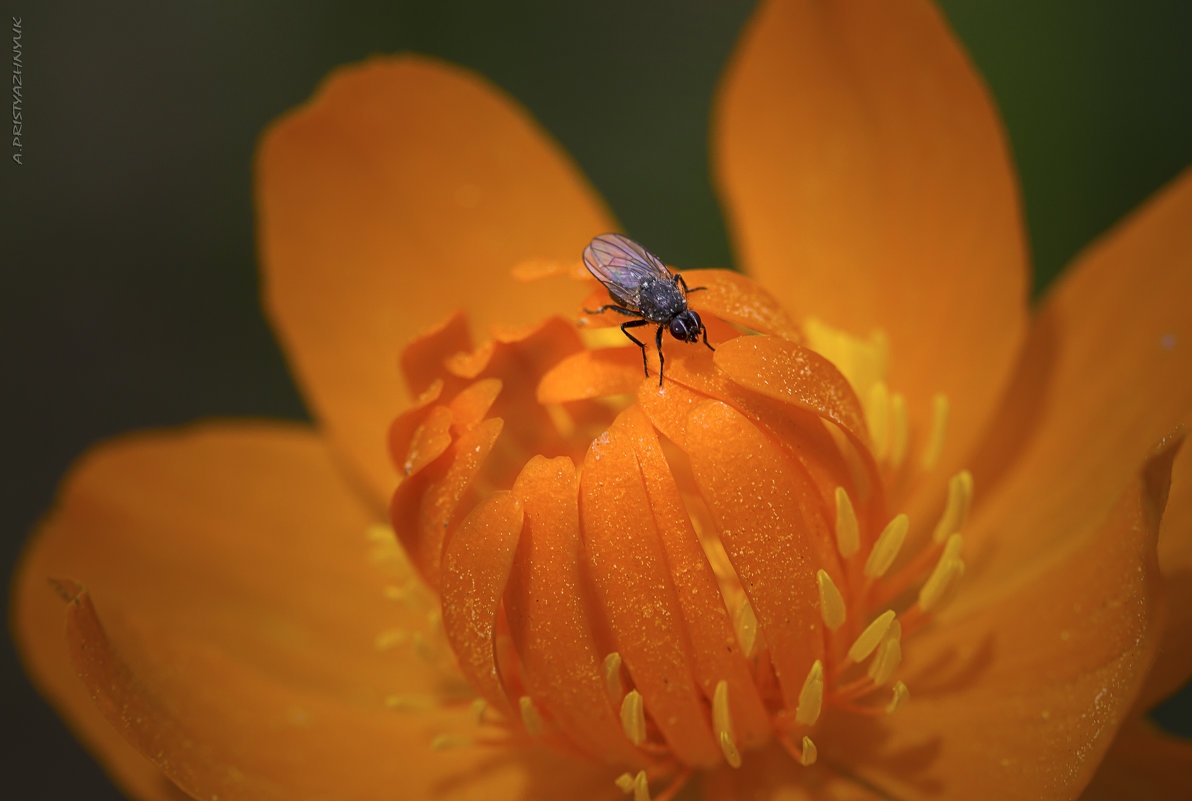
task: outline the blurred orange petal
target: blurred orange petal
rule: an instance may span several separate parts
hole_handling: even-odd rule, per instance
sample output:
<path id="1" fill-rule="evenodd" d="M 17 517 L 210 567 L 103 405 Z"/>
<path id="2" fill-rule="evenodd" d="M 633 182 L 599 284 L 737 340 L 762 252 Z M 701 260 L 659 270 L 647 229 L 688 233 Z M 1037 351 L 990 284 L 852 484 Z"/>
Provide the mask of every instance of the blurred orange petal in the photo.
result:
<path id="1" fill-rule="evenodd" d="M 374 60 L 335 72 L 311 101 L 274 125 L 262 143 L 257 169 L 259 224 L 266 305 L 310 407 L 379 503 L 391 489 L 393 473 L 386 456 L 383 436 L 395 410 L 409 400 L 395 370 L 400 352 L 417 333 L 439 323 L 457 308 L 467 308 L 482 335 L 490 323 L 524 322 L 527 310 L 572 308 L 583 292 L 565 278 L 517 284 L 509 276 L 516 265 L 528 259 L 575 261 L 578 246 L 597 231 L 614 228 L 611 219 L 571 162 L 516 103 L 483 79 L 459 67 L 415 56 Z"/>
<path id="2" fill-rule="evenodd" d="M 1184 801 L 1192 796 L 1192 742 L 1161 732 L 1143 719 L 1134 719 L 1123 726 L 1088 787 L 1080 797 L 1080 801 L 1118 801 L 1131 798 L 1152 801 Z"/>
<path id="3" fill-rule="evenodd" d="M 1021 376 L 993 427 L 991 436 L 973 470 L 980 493 L 972 527 L 973 583 L 1000 582 L 1052 550 L 1068 547 L 1063 538 L 1089 529 L 1106 511 L 1132 468 L 1192 410 L 1192 194 L 1192 171 L 1186 173 L 1077 259 L 1048 296 L 1033 328 Z M 1180 458 L 1174 478 L 1177 491 L 1163 535 L 1178 550 L 1186 550 L 1192 512 L 1186 499 L 1187 456 Z"/>
<path id="4" fill-rule="evenodd" d="M 1028 274 L 1018 198 L 1006 142 L 988 95 L 938 10 L 926 2 L 857 4 L 793 1 L 764 3 L 746 28 L 724 79 L 714 121 L 714 165 L 742 266 L 799 315 L 813 316 L 860 337 L 883 329 L 890 340 L 890 386 L 906 393 L 911 426 L 925 430 L 933 393 L 948 395 L 952 410 L 940 475 L 953 472 L 990 414 L 1009 375 L 1026 329 Z"/>
<path id="5" fill-rule="evenodd" d="M 851 759 L 858 775 L 899 799 L 957 798 L 972 799 L 1000 798 L 1069 799 L 1088 782 L 1142 687 L 1159 642 L 1162 588 L 1154 549 L 1175 449 L 1173 444 L 1152 457 L 1102 521 L 1083 537 L 1071 537 L 1072 548 L 1022 574 L 1004 595 L 969 616 L 950 616 L 922 632 L 902 668 L 912 698 L 880 731 L 838 725 L 839 719 L 830 719 L 821 749 L 839 760 Z"/>
<path id="6" fill-rule="evenodd" d="M 169 798 L 152 790 L 152 773 L 162 772 L 196 797 L 230 799 L 377 798 L 399 787 L 416 798 L 457 787 L 461 775 L 485 788 L 485 797 L 519 799 L 534 786 L 557 793 L 585 780 L 586 765 L 536 751 L 516 751 L 496 762 L 475 748 L 431 754 L 427 749 L 434 735 L 473 728 L 468 708 L 436 705 L 446 675 L 407 650 L 383 648 L 379 636 L 400 626 L 412 633 L 425 626 L 424 612 L 384 598 L 379 555 L 399 557 L 391 538 L 365 537 L 375 521 L 369 509 L 342 484 L 326 445 L 300 426 L 223 424 L 127 438 L 93 452 L 68 481 L 56 511 L 33 542 L 22 564 L 16 596 L 16 634 L 24 656 L 53 699 L 126 788 L 143 798 Z M 429 702 L 420 713 L 401 712 L 393 698 Z M 148 757 L 137 762 L 119 734 Z M 51 590 L 47 578 L 55 577 L 69 604 Z"/>
<path id="7" fill-rule="evenodd" d="M 809 768 L 804 768 L 793 762 L 790 755 L 775 746 L 763 750 L 749 753 L 747 764 L 740 770 L 723 769 L 710 774 L 704 780 L 701 801 L 889 801 L 890 796 L 866 785 L 832 767 L 821 763 Z"/>
<path id="8" fill-rule="evenodd" d="M 1166 511 L 1161 524 L 1158 551 L 1159 566 L 1163 576 L 1168 612 L 1164 620 L 1164 634 L 1156 661 L 1138 705 L 1140 713 L 1149 710 L 1192 680 L 1192 449 L 1184 447 L 1176 457 L 1173 467 L 1171 488 Z M 1192 429 L 1192 414 L 1183 421 L 1185 431 Z"/>

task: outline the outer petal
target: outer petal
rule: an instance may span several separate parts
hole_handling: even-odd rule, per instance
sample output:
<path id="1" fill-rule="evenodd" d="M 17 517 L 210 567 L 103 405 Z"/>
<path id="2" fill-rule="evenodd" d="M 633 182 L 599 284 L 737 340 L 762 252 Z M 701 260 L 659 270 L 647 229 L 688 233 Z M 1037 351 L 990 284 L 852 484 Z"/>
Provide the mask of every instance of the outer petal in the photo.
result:
<path id="1" fill-rule="evenodd" d="M 1142 719 L 1133 719 L 1122 728 L 1090 784 L 1080 797 L 1081 801 L 1117 801 L 1130 798 L 1145 799 L 1149 801 L 1181 801 L 1192 797 L 1192 743 L 1160 732 Z"/>
<path id="2" fill-rule="evenodd" d="M 1090 780 L 1137 696 L 1154 656 L 1160 633 L 1161 592 L 1155 545 L 1175 449 L 1171 446 L 1150 460 L 1101 524 L 1088 537 L 1072 539 L 1078 545 L 1022 579 L 1014 591 L 970 617 L 940 623 L 908 642 L 903 674 L 912 699 L 869 744 L 858 741 L 866 735 L 850 721 L 835 715 L 820 753 L 832 759 L 859 752 L 856 773 L 899 799 L 941 798 L 1070 799 Z"/>
<path id="3" fill-rule="evenodd" d="M 1030 337 L 1026 362 L 974 470 L 978 505 L 971 528 L 977 552 L 971 575 L 979 581 L 999 582 L 1050 549 L 1065 547 L 1064 536 L 1086 530 L 1105 514 L 1119 487 L 1153 446 L 1184 420 L 1192 419 L 1192 216 L 1192 170 L 1188 171 L 1147 205 L 1081 256 L 1050 294 Z M 1188 506 L 1188 457 L 1179 458 L 1173 480 L 1176 492 L 1164 538 L 1188 554 L 1192 511 Z"/>
<path id="4" fill-rule="evenodd" d="M 443 729 L 468 731 L 463 711 L 398 712 L 384 703 L 393 694 L 438 693 L 444 675 L 410 653 L 378 648 L 376 634 L 394 625 L 411 631 L 425 620 L 416 609 L 383 598 L 384 573 L 371 561 L 365 532 L 374 517 L 339 480 L 327 448 L 311 433 L 298 427 L 225 425 L 128 438 L 88 456 L 67 483 L 58 508 L 29 548 L 17 579 L 15 624 L 17 639 L 33 675 L 123 785 L 143 799 L 164 797 L 148 790 L 148 762 L 135 763 L 125 737 L 170 778 L 196 797 L 229 799 L 378 798 L 405 787 L 415 798 L 456 791 L 476 780 L 487 797 L 521 798 L 531 783 L 551 782 L 551 770 L 514 756 L 502 765 L 489 765 L 487 755 L 470 750 L 431 754 L 428 741 Z M 46 577 L 56 577 L 69 605 L 51 591 Z"/>
<path id="5" fill-rule="evenodd" d="M 1172 483 L 1167 508 L 1161 526 L 1158 553 L 1160 569 L 1164 577 L 1164 588 L 1169 611 L 1165 621 L 1164 634 L 1156 661 L 1138 705 L 1142 711 L 1148 710 L 1192 680 L 1192 449 L 1185 447 L 1177 455 L 1173 468 Z M 1183 421 L 1185 430 L 1192 429 L 1192 414 Z"/>
<path id="6" fill-rule="evenodd" d="M 923 430 L 933 392 L 947 393 L 953 403 L 942 469 L 964 455 L 991 411 L 1008 376 L 1025 330 L 1028 274 L 1017 193 L 1006 143 L 987 94 L 937 9 L 927 2 L 834 2 L 793 0 L 764 3 L 746 30 L 722 88 L 715 119 L 714 165 L 744 268 L 796 310 L 862 336 L 880 326 L 891 342 L 891 386 L 907 394 L 912 424 Z"/>
<path id="7" fill-rule="evenodd" d="M 375 60 L 334 74 L 310 102 L 276 124 L 264 139 L 258 161 L 259 225 L 267 307 L 312 409 L 377 497 L 386 497 L 393 483 L 384 448 L 385 427 L 407 397 L 394 369 L 404 344 L 457 308 L 468 308 L 475 323 L 525 322 L 525 315 L 573 308 L 582 293 L 566 278 L 522 284 L 511 281 L 510 270 L 526 258 L 573 261 L 593 233 L 616 227 L 573 166 L 512 100 L 467 71 L 419 57 Z"/>
<path id="8" fill-rule="evenodd" d="M 751 751 L 744 756 L 745 762 L 741 769 L 722 768 L 704 778 L 701 801 L 889 801 L 890 796 L 837 772 L 836 767 L 821 762 L 807 769 L 796 763 L 789 754 L 777 746 L 773 745 L 761 751 Z"/>

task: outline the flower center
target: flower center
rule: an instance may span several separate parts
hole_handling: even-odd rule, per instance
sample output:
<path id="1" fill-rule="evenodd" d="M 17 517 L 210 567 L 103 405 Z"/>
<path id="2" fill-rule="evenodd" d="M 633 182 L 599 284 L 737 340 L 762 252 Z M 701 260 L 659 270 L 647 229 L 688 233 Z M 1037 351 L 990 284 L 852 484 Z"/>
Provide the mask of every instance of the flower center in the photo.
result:
<path id="1" fill-rule="evenodd" d="M 696 769 L 742 765 L 749 751 L 776 742 L 801 766 L 816 762 L 815 732 L 826 714 L 883 715 L 896 711 L 909 697 L 897 675 L 906 640 L 945 602 L 963 572 L 960 538 L 974 488 L 967 470 L 951 477 L 941 517 L 927 526 L 888 511 L 940 457 L 948 402 L 937 395 L 923 425 L 911 425 L 907 399 L 885 385 L 888 351 L 882 334 L 861 340 L 810 319 L 797 329 L 745 278 L 707 271 L 698 307 L 716 350 L 668 342 L 665 380 L 644 376 L 639 348 L 557 318 L 529 330 L 495 332 L 490 344 L 473 349 L 460 316 L 411 345 L 402 362 L 412 388 L 422 396 L 391 428 L 390 447 L 402 476 L 390 513 L 398 540 L 438 602 L 430 615 L 483 706 L 477 708 L 483 731 L 466 743 L 536 741 L 625 769 L 616 784 L 636 798 L 671 798 Z"/>

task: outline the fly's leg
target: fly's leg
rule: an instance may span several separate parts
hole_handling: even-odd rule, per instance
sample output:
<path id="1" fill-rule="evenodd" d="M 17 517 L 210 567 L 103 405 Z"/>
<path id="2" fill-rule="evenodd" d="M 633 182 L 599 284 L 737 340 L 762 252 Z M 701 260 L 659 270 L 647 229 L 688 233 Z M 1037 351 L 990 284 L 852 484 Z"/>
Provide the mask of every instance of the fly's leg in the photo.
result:
<path id="1" fill-rule="evenodd" d="M 626 329 L 647 325 L 648 321 L 644 319 L 628 321 L 620 325 L 620 329 L 626 336 L 629 339 L 641 348 L 643 360 L 643 366 L 646 376 L 648 376 L 648 365 L 646 355 L 646 347 L 644 343 L 629 333 Z M 659 340 L 661 340 L 661 326 L 659 332 Z"/>
<path id="2" fill-rule="evenodd" d="M 664 326 L 659 324 L 656 334 L 656 346 L 658 353 L 660 362 L 659 383 L 661 389 L 663 379 L 664 369 L 664 357 L 662 351 L 662 345 Z M 645 351 L 643 346 L 643 360 L 645 357 Z"/>
<path id="3" fill-rule="evenodd" d="M 707 331 L 706 326 L 701 324 L 701 329 L 703 340 L 703 342 L 710 350 L 715 351 L 714 347 L 709 344 L 707 337 Z"/>
<path id="4" fill-rule="evenodd" d="M 685 294 L 708 289 L 704 286 L 692 288 L 688 288 L 681 274 L 675 273 L 675 283 L 682 286 Z"/>
<path id="5" fill-rule="evenodd" d="M 610 309 L 628 316 L 638 316 L 639 312 L 627 308 L 616 304 L 607 304 L 596 310 L 583 309 L 586 314 L 598 314 Z"/>

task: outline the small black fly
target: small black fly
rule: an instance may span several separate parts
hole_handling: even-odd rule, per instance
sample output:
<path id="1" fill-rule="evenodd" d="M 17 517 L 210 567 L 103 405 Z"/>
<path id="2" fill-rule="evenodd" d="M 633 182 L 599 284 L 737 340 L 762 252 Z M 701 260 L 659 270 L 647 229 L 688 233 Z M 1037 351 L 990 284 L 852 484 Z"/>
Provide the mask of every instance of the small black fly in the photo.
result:
<path id="1" fill-rule="evenodd" d="M 619 326 L 623 333 L 642 350 L 643 366 L 648 377 L 646 345 L 626 329 L 653 324 L 658 324 L 655 340 L 660 362 L 659 387 L 662 385 L 664 358 L 662 352 L 663 329 L 668 329 L 674 338 L 689 343 L 697 342 L 702 334 L 703 343 L 710 349 L 715 350 L 708 342 L 706 328 L 698 314 L 687 306 L 687 293 L 707 289 L 703 287 L 688 288 L 682 276 L 669 270 L 659 259 L 636 242 L 618 234 L 604 234 L 594 238 L 583 252 L 583 260 L 588 270 L 608 291 L 614 303 L 605 305 L 596 310 L 583 310 L 592 315 L 612 309 L 620 314 L 642 318 L 624 322 Z"/>

